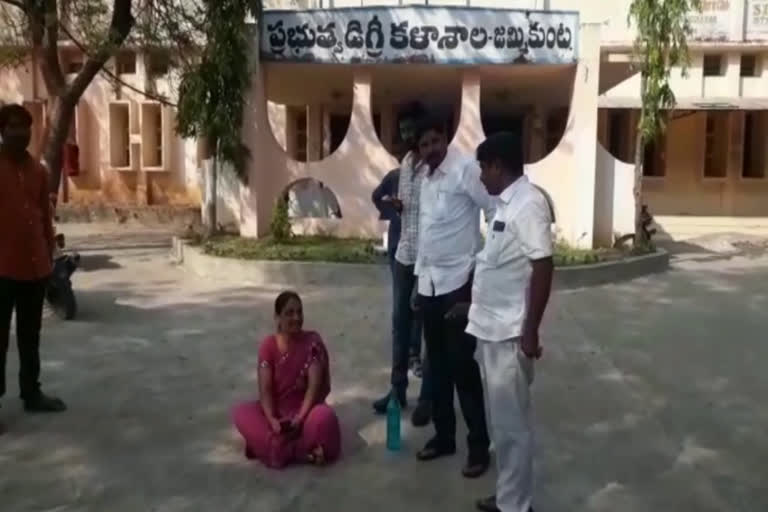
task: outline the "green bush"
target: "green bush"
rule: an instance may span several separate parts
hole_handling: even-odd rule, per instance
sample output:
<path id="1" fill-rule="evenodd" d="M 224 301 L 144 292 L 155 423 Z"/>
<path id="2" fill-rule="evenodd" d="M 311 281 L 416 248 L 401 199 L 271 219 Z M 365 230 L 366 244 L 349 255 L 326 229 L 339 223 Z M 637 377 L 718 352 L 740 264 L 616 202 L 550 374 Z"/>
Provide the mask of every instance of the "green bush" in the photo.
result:
<path id="1" fill-rule="evenodd" d="M 287 198 L 280 198 L 277 202 L 274 208 L 270 229 L 273 240 L 277 242 L 285 242 L 291 239 L 293 235 L 292 228 L 289 216 L 289 210 Z"/>

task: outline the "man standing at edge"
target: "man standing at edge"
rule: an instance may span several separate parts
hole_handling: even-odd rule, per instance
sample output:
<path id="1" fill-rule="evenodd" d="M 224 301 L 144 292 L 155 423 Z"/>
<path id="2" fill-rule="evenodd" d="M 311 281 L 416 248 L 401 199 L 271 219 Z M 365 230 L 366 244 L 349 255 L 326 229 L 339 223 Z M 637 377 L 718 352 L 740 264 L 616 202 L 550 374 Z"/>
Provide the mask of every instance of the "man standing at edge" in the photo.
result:
<path id="1" fill-rule="evenodd" d="M 47 280 L 51 273 L 54 244 L 51 205 L 49 193 L 47 172 L 27 151 L 31 138 L 32 117 L 24 107 L 15 104 L 0 107 L 0 216 L 0 226 L 0 396 L 5 394 L 5 368 L 12 316 L 15 309 L 18 350 L 20 360 L 19 383 L 21 396 L 26 412 L 61 412 L 67 408 L 60 399 L 46 396 L 39 387 L 40 361 L 39 348 L 43 306 Z"/>
<path id="2" fill-rule="evenodd" d="M 492 200 L 479 180 L 480 170 L 475 160 L 448 146 L 445 120 L 436 117 L 422 121 L 417 134 L 420 154 L 430 169 L 422 182 L 420 198 L 419 247 L 415 271 L 418 277 L 418 295 L 415 306 L 423 312 L 425 335 L 433 386 L 433 418 L 436 434 L 417 455 L 419 460 L 426 461 L 454 454 L 456 450 L 456 420 L 454 406 L 454 387 L 458 393 L 460 405 L 468 428 L 468 461 L 462 472 L 466 478 L 477 478 L 487 471 L 489 463 L 489 441 L 485 417 L 482 382 L 478 365 L 474 358 L 476 339 L 465 333 L 466 319 L 456 315 L 455 307 L 469 301 L 474 258 L 480 246 L 480 209 L 485 210 L 487 217 L 491 214 Z"/>
<path id="3" fill-rule="evenodd" d="M 421 348 L 421 318 L 411 308 L 411 298 L 416 282 L 414 271 L 418 243 L 419 197 L 424 170 L 416 147 L 415 136 L 416 125 L 424 115 L 424 108 L 418 103 L 413 103 L 402 112 L 398 120 L 399 135 L 408 153 L 402 158 L 397 180 L 396 196 L 390 193 L 387 198 L 381 185 L 373 194 L 374 202 L 382 213 L 389 207 L 390 213 L 397 216 L 398 236 L 391 259 L 393 284 L 393 356 L 391 380 L 392 388 L 397 394 L 401 407 L 407 407 L 406 392 L 408 381 L 409 353 L 414 346 Z M 424 361 L 421 388 L 417 406 L 412 415 L 412 423 L 418 427 L 428 425 L 432 412 L 431 388 L 432 382 L 428 354 Z M 385 414 L 390 395 L 388 394 L 372 404 L 377 414 Z M 391 188 L 395 178 L 391 175 L 389 183 Z M 390 234 L 394 222 L 390 220 Z"/>
<path id="4" fill-rule="evenodd" d="M 489 222 L 485 246 L 477 257 L 467 332 L 478 339 L 478 361 L 482 364 L 491 435 L 496 450 L 497 472 L 496 495 L 479 501 L 476 508 L 485 512 L 532 512 L 533 478 L 533 432 L 529 389 L 534 377 L 534 362 L 542 353 L 539 337 L 539 328 L 549 299 L 553 275 L 552 210 L 547 197 L 525 177 L 521 137 L 511 133 L 499 133 L 490 137 L 477 148 L 477 158 L 482 170 L 481 179 L 490 195 L 499 197 L 498 209 Z"/>

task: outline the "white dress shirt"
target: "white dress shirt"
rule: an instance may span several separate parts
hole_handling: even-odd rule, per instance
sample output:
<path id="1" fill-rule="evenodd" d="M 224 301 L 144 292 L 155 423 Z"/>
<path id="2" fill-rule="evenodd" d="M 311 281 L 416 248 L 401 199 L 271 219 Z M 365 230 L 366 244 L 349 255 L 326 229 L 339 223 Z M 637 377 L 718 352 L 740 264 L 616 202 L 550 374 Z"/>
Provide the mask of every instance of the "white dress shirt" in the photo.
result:
<path id="1" fill-rule="evenodd" d="M 552 218 L 550 204 L 541 191 L 531 184 L 527 177 L 522 176 L 501 193 L 497 211 L 489 223 L 485 247 L 477 256 L 467 332 L 479 339 L 494 342 L 499 342 L 521 336 L 527 310 L 528 293 L 532 271 L 531 261 L 551 256 L 553 252 L 551 228 Z"/>
<path id="2" fill-rule="evenodd" d="M 447 294 L 462 287 L 467 281 L 474 265 L 474 257 L 481 245 L 480 222 L 480 209 L 485 210 L 488 218 L 492 216 L 493 200 L 480 180 L 480 168 L 476 160 L 462 154 L 457 150 L 449 148 L 445 159 L 433 173 L 423 178 L 420 196 L 419 247 L 415 269 L 418 280 L 418 293 L 423 296 L 438 296 Z"/>

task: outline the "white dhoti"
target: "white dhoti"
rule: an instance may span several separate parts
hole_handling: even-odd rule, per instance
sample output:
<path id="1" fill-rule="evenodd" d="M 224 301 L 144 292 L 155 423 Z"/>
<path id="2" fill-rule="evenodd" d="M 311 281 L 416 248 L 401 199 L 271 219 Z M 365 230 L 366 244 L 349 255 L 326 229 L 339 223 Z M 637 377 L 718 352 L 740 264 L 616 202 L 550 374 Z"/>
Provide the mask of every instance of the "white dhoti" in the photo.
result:
<path id="1" fill-rule="evenodd" d="M 534 375 L 534 362 L 526 357 L 519 347 L 519 337 L 501 342 L 478 341 L 476 357 L 482 370 L 487 408 L 488 424 L 491 438 L 495 447 L 497 470 L 496 500 L 498 508 L 503 512 L 528 512 L 532 506 L 533 484 L 533 451 L 534 445 L 531 408 L 530 389 Z"/>

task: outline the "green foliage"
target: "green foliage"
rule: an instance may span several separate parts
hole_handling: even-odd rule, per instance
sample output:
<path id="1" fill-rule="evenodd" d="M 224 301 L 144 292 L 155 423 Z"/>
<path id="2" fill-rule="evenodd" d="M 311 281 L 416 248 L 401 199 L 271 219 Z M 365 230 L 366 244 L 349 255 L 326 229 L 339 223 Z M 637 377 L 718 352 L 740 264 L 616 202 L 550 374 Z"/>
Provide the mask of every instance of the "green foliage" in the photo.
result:
<path id="1" fill-rule="evenodd" d="M 272 237 L 275 241 L 282 242 L 289 241 L 292 237 L 292 228 L 289 216 L 289 212 L 288 201 L 284 198 L 280 198 L 276 203 L 274 209 L 270 226 L 270 230 Z"/>
<path id="2" fill-rule="evenodd" d="M 688 44 L 687 40 L 692 31 L 688 18 L 689 12 L 701 10 L 701 0 L 632 0 L 628 19 L 637 29 L 635 48 L 636 61 L 643 78 L 641 119 L 639 125 L 643 146 L 654 139 L 665 130 L 665 112 L 675 107 L 676 99 L 669 82 L 672 67 L 680 66 L 684 75 L 689 64 Z"/>
<path id="3" fill-rule="evenodd" d="M 339 238 L 323 236 L 296 236 L 288 240 L 278 241 L 273 237 L 258 239 L 242 238 L 235 236 L 216 236 L 202 243 L 203 252 L 210 255 L 248 260 L 291 261 L 335 262 L 340 263 L 378 263 L 384 261 L 384 256 L 377 255 L 374 249 L 374 241 L 365 239 L 347 238 Z"/>
<path id="4" fill-rule="evenodd" d="M 250 87 L 252 40 L 246 21 L 248 15 L 259 16 L 262 2 L 253 0 L 205 0 L 203 27 L 205 35 L 205 43 L 196 62 L 183 72 L 179 90 L 177 121 L 177 131 L 181 136 L 205 138 L 216 152 L 216 156 L 233 165 L 241 179 L 245 178 L 244 169 L 249 150 L 242 144 L 240 135 L 247 91 Z"/>

